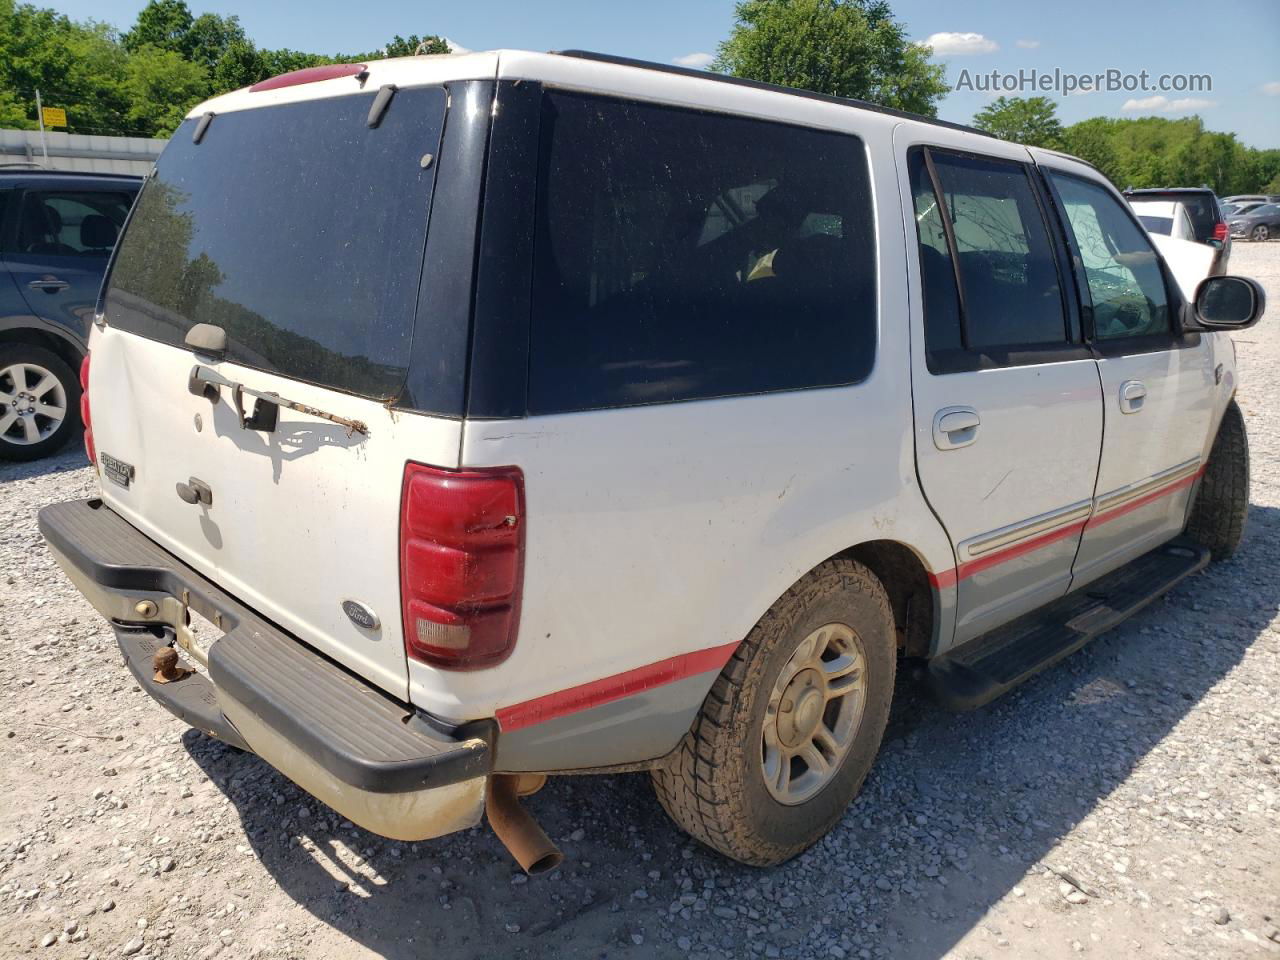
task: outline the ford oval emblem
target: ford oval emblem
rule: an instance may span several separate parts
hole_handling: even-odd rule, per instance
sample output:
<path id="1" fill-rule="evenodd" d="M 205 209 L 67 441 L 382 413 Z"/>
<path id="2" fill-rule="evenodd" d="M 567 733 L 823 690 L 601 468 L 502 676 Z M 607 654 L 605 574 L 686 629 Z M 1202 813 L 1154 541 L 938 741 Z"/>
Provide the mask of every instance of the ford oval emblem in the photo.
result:
<path id="1" fill-rule="evenodd" d="M 349 599 L 342 602 L 342 609 L 350 620 L 359 627 L 370 630 L 377 630 L 380 626 L 379 616 L 365 603 Z"/>

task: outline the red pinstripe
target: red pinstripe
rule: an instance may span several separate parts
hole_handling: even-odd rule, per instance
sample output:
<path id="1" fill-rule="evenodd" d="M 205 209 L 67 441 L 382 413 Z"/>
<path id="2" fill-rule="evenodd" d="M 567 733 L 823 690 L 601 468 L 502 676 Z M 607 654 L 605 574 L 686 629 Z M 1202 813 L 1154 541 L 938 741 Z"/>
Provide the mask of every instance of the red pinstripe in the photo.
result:
<path id="1" fill-rule="evenodd" d="M 502 730 L 508 732 L 604 704 L 700 673 L 721 670 L 739 644 L 734 643 L 684 654 L 497 710 L 497 720 Z"/>
<path id="2" fill-rule="evenodd" d="M 1096 527 L 1129 513 L 1159 499 L 1172 494 L 1195 482 L 1204 472 L 1204 466 L 1195 473 L 1179 479 L 1133 500 L 1075 523 L 973 560 L 964 562 L 955 568 L 928 574 L 929 582 L 936 587 L 949 587 L 966 578 L 984 570 L 1038 549 L 1087 529 Z"/>
<path id="3" fill-rule="evenodd" d="M 608 703 L 701 673 L 721 670 L 739 644 L 733 643 L 684 654 L 499 709 L 495 715 L 503 732 L 510 732 Z M 928 574 L 929 582 L 936 587 L 946 587 L 975 574 L 1117 518 L 1192 484 L 1204 471 L 1203 466 L 1199 471 L 1109 510 L 948 569 Z"/>

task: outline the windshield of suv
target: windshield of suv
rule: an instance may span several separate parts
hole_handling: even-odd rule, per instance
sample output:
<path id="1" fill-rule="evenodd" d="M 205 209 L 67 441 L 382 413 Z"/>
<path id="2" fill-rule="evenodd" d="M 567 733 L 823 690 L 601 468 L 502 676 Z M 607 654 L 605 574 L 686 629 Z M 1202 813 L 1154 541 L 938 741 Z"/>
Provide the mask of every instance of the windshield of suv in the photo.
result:
<path id="1" fill-rule="evenodd" d="M 212 323 L 227 330 L 229 358 L 260 369 L 378 399 L 393 398 L 405 382 L 435 169 L 423 156 L 438 152 L 447 99 L 443 87 L 399 90 L 376 129 L 366 122 L 374 92 L 224 113 L 213 118 L 199 144 L 193 143 L 194 119 L 180 126 L 144 187 L 122 239 L 106 291 L 105 308 L 108 325 L 179 346 L 193 323 Z"/>

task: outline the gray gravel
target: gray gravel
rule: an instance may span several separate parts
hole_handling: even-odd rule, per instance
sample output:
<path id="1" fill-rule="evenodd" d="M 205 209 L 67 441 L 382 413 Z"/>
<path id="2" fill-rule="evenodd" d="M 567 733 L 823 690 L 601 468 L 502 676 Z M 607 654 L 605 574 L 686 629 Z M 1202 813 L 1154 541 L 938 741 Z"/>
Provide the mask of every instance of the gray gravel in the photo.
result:
<path id="1" fill-rule="evenodd" d="M 918 676 L 904 676 L 884 752 L 859 799 L 829 838 L 790 864 L 766 872 L 739 867 L 689 842 L 663 817 L 643 775 L 557 779 L 531 801 L 531 808 L 566 851 L 566 865 L 546 879 L 526 880 L 485 828 L 422 845 L 388 842 L 346 824 L 254 757 L 233 752 L 172 719 L 133 685 L 103 624 L 58 571 L 35 530 L 34 511 L 45 503 L 89 495 L 94 484 L 78 450 L 37 465 L 0 468 L 0 956 L 97 957 L 815 957 L 1249 957 L 1280 953 L 1280 587 L 1280 308 L 1273 306 L 1268 321 L 1239 337 L 1241 392 L 1253 449 L 1253 514 L 1246 542 L 1236 560 L 1210 569 L 1091 647 L 983 711 L 948 715 L 923 698 Z M 1280 305 L 1280 244 L 1236 244 L 1231 268 L 1259 278 Z"/>

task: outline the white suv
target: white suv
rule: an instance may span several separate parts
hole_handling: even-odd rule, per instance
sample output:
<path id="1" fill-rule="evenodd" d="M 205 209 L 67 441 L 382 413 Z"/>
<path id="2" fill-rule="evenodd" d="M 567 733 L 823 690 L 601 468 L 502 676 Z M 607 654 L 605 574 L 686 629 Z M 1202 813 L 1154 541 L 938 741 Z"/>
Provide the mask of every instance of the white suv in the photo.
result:
<path id="1" fill-rule="evenodd" d="M 212 100 L 193 111 L 166 149 L 130 216 L 104 288 L 85 372 L 87 445 L 101 478 L 101 498 L 45 508 L 40 527 L 69 576 L 111 623 L 141 688 L 192 725 L 258 755 L 348 818 L 390 838 L 425 839 L 476 824 L 483 810 L 527 870 L 547 869 L 560 856 L 515 801 L 551 773 L 650 769 L 661 803 L 690 834 L 744 863 L 773 864 L 804 850 L 836 822 L 868 773 L 882 738 L 900 656 L 927 659 L 939 697 L 958 708 L 983 703 L 1101 633 L 1239 542 L 1247 509 L 1247 452 L 1229 337 L 1262 313 L 1262 290 L 1250 279 L 1213 277 L 1188 305 L 1119 193 L 1085 162 L 865 104 L 596 55 L 501 52 L 309 68 Z"/>

